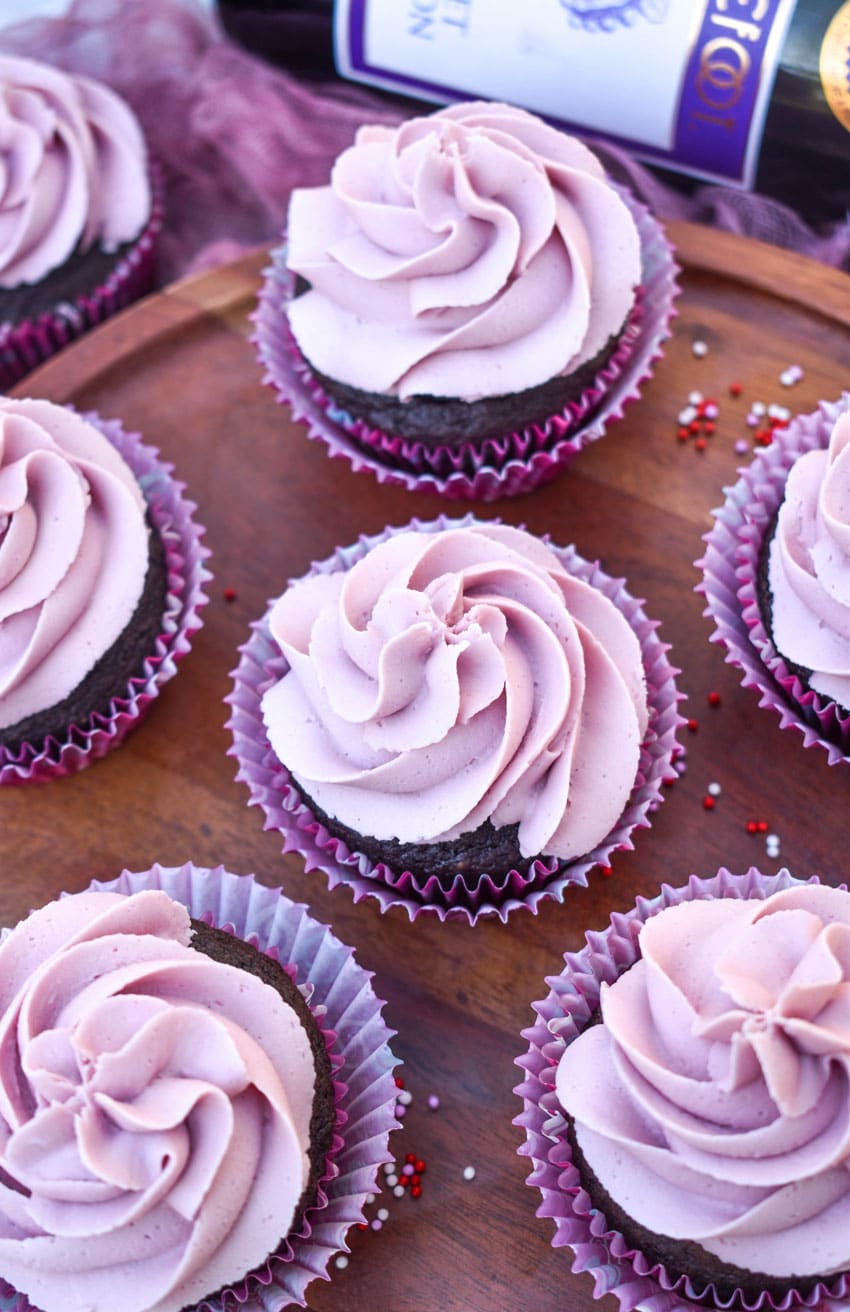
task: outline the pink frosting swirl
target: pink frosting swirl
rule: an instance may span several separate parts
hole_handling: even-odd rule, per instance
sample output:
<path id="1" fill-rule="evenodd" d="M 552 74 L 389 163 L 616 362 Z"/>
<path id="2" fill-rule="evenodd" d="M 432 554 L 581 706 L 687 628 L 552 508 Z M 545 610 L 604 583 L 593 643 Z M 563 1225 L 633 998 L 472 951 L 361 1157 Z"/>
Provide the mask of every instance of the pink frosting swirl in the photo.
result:
<path id="1" fill-rule="evenodd" d="M 799 457 L 790 470 L 770 552 L 769 581 L 772 598 L 772 632 L 776 648 L 791 661 L 812 671 L 809 683 L 814 690 L 850 709 L 850 411 L 843 413 L 835 423 L 827 449 L 812 450 Z"/>
<path id="2" fill-rule="evenodd" d="M 586 854 L 609 833 L 622 812 L 634 783 L 648 712 L 639 639 L 611 600 L 567 572 L 551 550 L 529 534 L 506 526 L 478 524 L 430 532 L 405 531 L 380 542 L 348 571 L 307 576 L 290 587 L 271 609 L 270 628 L 291 669 L 264 694 L 262 710 L 272 748 L 308 794 L 327 813 L 362 834 L 414 843 L 453 839 L 490 819 L 496 827 L 518 822 L 522 855 L 553 855 L 566 859 Z"/>
<path id="3" fill-rule="evenodd" d="M 188 913 L 161 891 L 134 894 L 84 893 L 50 904 L 21 923 L 0 946 L 0 1271 L 44 1312 L 84 1309 L 96 1312 L 177 1312 L 261 1263 L 287 1230 L 306 1183 L 314 1072 L 308 1037 L 292 1009 L 260 978 L 192 950 Z"/>
<path id="4" fill-rule="evenodd" d="M 606 1191 L 637 1221 L 656 1233 L 694 1241 L 726 1262 L 770 1276 L 804 1276 L 846 1269 L 850 1260 L 850 893 L 808 884 L 759 900 L 694 900 L 664 910 L 644 924 L 640 937 L 641 959 L 601 993 L 603 1024 L 588 1027 L 566 1048 L 557 1072 L 557 1096 L 575 1121 L 578 1145 Z"/>
<path id="5" fill-rule="evenodd" d="M 59 703 L 75 688 L 126 627 L 142 594 L 148 563 L 148 533 L 143 495 L 131 470 L 102 433 L 73 411 L 46 401 L 0 398 L 0 728 L 5 728 L 34 713 Z"/>
<path id="6" fill-rule="evenodd" d="M 110 251 L 138 236 L 152 208 L 144 139 L 131 109 L 108 88 L 88 78 L 66 74 L 48 65 L 12 55 L 0 54 L 0 287 L 10 288 L 40 280 L 78 249 L 85 251 L 96 243 Z"/>
<path id="7" fill-rule="evenodd" d="M 568 372 L 596 355 L 627 318 L 641 274 L 638 233 L 627 207 L 605 179 L 600 163 L 584 146 L 525 111 L 494 102 L 459 104 L 394 128 L 361 127 L 354 144 L 337 159 L 329 186 L 294 191 L 288 219 L 288 266 L 312 285 L 289 305 L 290 325 L 303 353 L 318 370 L 343 383 L 404 398 L 417 394 L 474 398 L 517 392 Z"/>

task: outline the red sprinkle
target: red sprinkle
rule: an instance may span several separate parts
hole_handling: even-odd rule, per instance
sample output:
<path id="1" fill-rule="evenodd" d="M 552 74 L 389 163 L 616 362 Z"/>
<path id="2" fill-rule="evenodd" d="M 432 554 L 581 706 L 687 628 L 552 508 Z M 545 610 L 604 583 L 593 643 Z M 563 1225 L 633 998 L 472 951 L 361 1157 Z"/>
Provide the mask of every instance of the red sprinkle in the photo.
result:
<path id="1" fill-rule="evenodd" d="M 709 794 L 705 794 L 702 800 L 702 805 L 705 810 L 710 811 L 715 808 L 715 798 Z"/>
<path id="2" fill-rule="evenodd" d="M 696 718 L 691 718 L 687 720 L 687 728 L 689 732 L 693 733 L 697 732 L 698 728 L 698 722 Z"/>
<path id="3" fill-rule="evenodd" d="M 416 1186 L 412 1186 L 410 1192 L 412 1197 L 417 1198 L 421 1196 L 422 1191 L 421 1186 L 417 1185 Z"/>
<path id="4" fill-rule="evenodd" d="M 426 1164 L 424 1160 L 420 1159 L 416 1159 L 414 1163 L 416 1173 L 422 1175 L 426 1170 Z"/>
<path id="5" fill-rule="evenodd" d="M 756 834 L 758 831 L 758 825 L 756 821 L 751 820 L 746 822 L 746 826 L 745 826 L 747 834 Z"/>
<path id="6" fill-rule="evenodd" d="M 601 865 L 599 869 L 600 869 L 600 874 L 605 877 L 609 877 L 613 874 L 611 865 Z"/>
<path id="7" fill-rule="evenodd" d="M 773 438 L 773 433 L 771 429 L 760 429 L 755 432 L 755 442 L 764 447 L 771 445 Z"/>
<path id="8" fill-rule="evenodd" d="M 405 1157 L 405 1163 L 410 1164 L 415 1166 L 416 1160 L 415 1154 L 408 1152 Z"/>
<path id="9" fill-rule="evenodd" d="M 688 426 L 688 430 L 691 434 L 695 435 L 699 433 L 701 425 L 699 420 L 693 420 Z"/>
<path id="10" fill-rule="evenodd" d="M 729 392 L 733 397 L 737 397 L 741 395 L 743 390 L 742 385 L 740 382 L 735 381 L 729 384 Z"/>
<path id="11" fill-rule="evenodd" d="M 768 829 L 768 822 L 764 820 L 757 821 L 757 831 L 760 833 L 766 833 Z"/>
<path id="12" fill-rule="evenodd" d="M 698 437 L 695 443 L 695 449 L 701 452 L 706 449 L 706 441 L 704 437 Z"/>
<path id="13" fill-rule="evenodd" d="M 235 601 L 237 594 L 235 589 L 231 587 L 226 587 L 223 592 L 223 597 L 225 601 L 230 602 Z"/>
<path id="14" fill-rule="evenodd" d="M 680 442 L 686 442 L 689 436 L 689 431 L 687 427 L 679 426 L 677 433 L 677 437 Z"/>
<path id="15" fill-rule="evenodd" d="M 704 424 L 703 428 L 706 435 L 713 435 L 716 430 L 716 425 L 713 421 L 707 420 Z"/>
<path id="16" fill-rule="evenodd" d="M 368 1223 L 362 1222 L 357 1224 L 357 1229 L 363 1231 L 368 1231 L 369 1227 Z"/>
<path id="17" fill-rule="evenodd" d="M 707 698 L 708 704 L 713 707 L 718 707 L 721 703 L 721 696 L 719 692 L 715 691 L 709 691 Z"/>

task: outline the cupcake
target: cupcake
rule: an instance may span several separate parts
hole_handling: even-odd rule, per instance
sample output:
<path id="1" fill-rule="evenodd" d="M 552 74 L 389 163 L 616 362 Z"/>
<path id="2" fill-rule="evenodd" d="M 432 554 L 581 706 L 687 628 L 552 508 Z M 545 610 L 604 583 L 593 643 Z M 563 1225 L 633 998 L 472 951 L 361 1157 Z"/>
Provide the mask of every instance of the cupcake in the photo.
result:
<path id="1" fill-rule="evenodd" d="M 382 903 L 468 916 L 535 904 L 541 896 L 560 896 L 568 883 L 579 883 L 616 848 L 631 846 L 630 833 L 660 799 L 662 781 L 670 777 L 678 720 L 674 675 L 653 625 L 623 587 L 569 549 L 555 549 L 524 531 L 468 518 L 412 524 L 342 550 L 286 589 L 243 649 L 231 701 L 235 753 L 253 798 L 308 864 Z"/>
<path id="2" fill-rule="evenodd" d="M 200 624 L 197 613 L 206 600 L 201 588 L 208 575 L 191 504 L 155 452 L 118 424 L 40 399 L 0 398 L 0 783 L 20 783 L 76 771 L 121 742 L 169 677 Z"/>
<path id="3" fill-rule="evenodd" d="M 794 419 L 787 429 L 775 433 L 772 445 L 759 454 L 728 494 L 706 539 L 709 548 L 698 565 L 704 573 L 700 588 L 708 602 L 706 613 L 716 624 L 715 638 L 727 646 L 727 660 L 743 669 L 745 685 L 759 688 L 762 703 L 778 711 L 783 725 L 800 729 L 808 746 L 816 742 L 827 749 L 832 764 L 850 755 L 850 396 L 836 403 L 822 403 L 817 412 Z"/>
<path id="4" fill-rule="evenodd" d="M 386 1151 L 395 1093 L 387 1031 L 367 978 L 329 931 L 279 894 L 245 877 L 187 866 L 153 869 L 53 901 L 21 922 L 0 945 L 5 1062 L 0 1077 L 2 1180 L 0 1191 L 0 1269 L 19 1299 L 7 1306 L 50 1312 L 86 1307 L 91 1312 L 171 1312 L 247 1299 L 263 1290 L 264 1306 L 303 1305 L 306 1285 L 340 1244 Z M 338 1040 L 334 1027 L 351 1006 L 370 1034 L 351 1024 L 348 1039 Z"/>
<path id="5" fill-rule="evenodd" d="M 545 1192 L 545 1212 L 556 1219 L 557 1242 L 574 1247 L 577 1269 L 592 1265 L 591 1252 L 603 1267 L 596 1285 L 617 1294 L 622 1310 L 651 1305 L 658 1312 L 692 1304 L 738 1308 L 811 1306 L 847 1294 L 850 1265 L 850 1151 L 844 1126 L 850 1039 L 843 1001 L 850 981 L 850 893 L 793 878 L 785 871 L 770 879 L 753 870 L 739 878 L 722 869 L 714 880 L 692 880 L 685 888 L 669 889 L 613 920 L 606 934 L 588 936 L 588 949 L 566 960 L 532 1031 L 524 1084 L 526 1151 L 538 1162 L 534 1182 Z"/>
<path id="6" fill-rule="evenodd" d="M 158 187 L 154 186 L 141 128 L 129 107 L 105 85 L 30 59 L 0 52 L 0 101 L 4 129 L 1 153 L 3 182 L 0 191 L 0 390 L 4 390 L 75 337 L 151 289 L 154 245 L 161 221 Z"/>
<path id="7" fill-rule="evenodd" d="M 393 128 L 368 125 L 336 160 L 329 185 L 292 192 L 284 246 L 273 254 L 257 317 L 257 342 L 267 378 L 318 438 L 411 486 L 429 485 L 455 496 L 485 497 L 527 490 L 552 473 L 632 397 L 666 333 L 674 289 L 674 266 L 662 234 L 647 212 L 606 179 L 600 162 L 584 145 L 523 110 L 493 102 L 457 104 Z"/>

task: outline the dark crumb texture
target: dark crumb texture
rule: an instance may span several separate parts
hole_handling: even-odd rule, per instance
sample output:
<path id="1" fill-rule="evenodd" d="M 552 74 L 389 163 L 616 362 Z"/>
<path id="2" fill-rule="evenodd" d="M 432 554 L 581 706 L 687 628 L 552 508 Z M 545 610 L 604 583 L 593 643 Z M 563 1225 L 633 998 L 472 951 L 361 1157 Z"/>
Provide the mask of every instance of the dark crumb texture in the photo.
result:
<path id="1" fill-rule="evenodd" d="M 192 947 L 215 960 L 253 974 L 276 991 L 287 1005 L 293 1009 L 309 1038 L 316 1074 L 314 1102 L 310 1128 L 310 1175 L 299 1203 L 291 1230 L 295 1231 L 300 1227 L 304 1212 L 314 1203 L 318 1183 L 324 1171 L 326 1156 L 331 1147 L 335 1118 L 335 1106 L 331 1064 L 324 1038 L 304 998 L 288 974 L 279 963 L 250 944 L 225 931 L 193 919 Z"/>
<path id="2" fill-rule="evenodd" d="M 358 833 L 322 811 L 305 792 L 301 792 L 302 798 L 315 817 L 331 834 L 344 842 L 350 851 L 363 854 L 375 863 L 383 862 L 396 874 L 408 872 L 421 882 L 434 876 L 445 891 L 449 892 L 459 874 L 468 886 L 476 884 L 479 875 L 486 873 L 497 879 L 515 870 L 526 876 L 535 858 L 522 857 L 518 843 L 518 824 L 496 828 L 488 819 L 476 829 L 455 839 L 430 843 L 402 843 L 395 839 L 381 839 Z"/>
<path id="3" fill-rule="evenodd" d="M 160 635 L 167 594 L 167 568 L 164 546 L 156 530 L 151 528 L 149 536 L 149 562 L 142 596 L 128 626 L 73 692 L 61 702 L 34 714 L 0 731 L 0 744 L 16 755 L 25 742 L 39 748 L 49 736 L 64 740 L 71 725 L 87 726 L 93 713 L 109 719 L 111 699 L 125 696 L 130 678 L 142 676 L 144 660 L 155 654 L 156 639 Z"/>
<path id="4" fill-rule="evenodd" d="M 577 1143 L 572 1117 L 567 1116 L 567 1134 L 574 1163 L 581 1177 L 581 1183 L 595 1207 L 603 1214 L 608 1229 L 619 1232 L 630 1248 L 641 1252 L 653 1263 L 662 1263 L 671 1277 L 688 1276 L 695 1290 L 704 1290 L 711 1284 L 723 1306 L 740 1291 L 750 1301 L 765 1293 L 777 1303 L 791 1290 L 795 1290 L 806 1296 L 821 1280 L 828 1284 L 836 1275 L 783 1278 L 753 1272 L 722 1261 L 695 1242 L 670 1238 L 651 1231 L 634 1220 L 612 1199 L 590 1168 Z M 714 1296 L 706 1291 L 694 1301 L 713 1310 L 717 1305 Z"/>
<path id="5" fill-rule="evenodd" d="M 63 306 L 91 294 L 108 281 L 113 272 L 134 247 L 136 238 L 109 252 L 98 246 L 85 251 L 76 250 L 63 265 L 52 271 L 38 282 L 0 290 L 0 322 L 15 324 L 36 318 L 44 313 L 61 314 Z"/>

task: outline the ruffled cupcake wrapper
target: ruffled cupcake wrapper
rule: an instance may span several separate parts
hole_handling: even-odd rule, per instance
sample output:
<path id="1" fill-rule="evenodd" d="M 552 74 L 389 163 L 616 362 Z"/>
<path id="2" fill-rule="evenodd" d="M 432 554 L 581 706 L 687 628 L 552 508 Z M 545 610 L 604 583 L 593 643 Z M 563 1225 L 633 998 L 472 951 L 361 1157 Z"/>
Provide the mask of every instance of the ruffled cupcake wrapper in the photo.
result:
<path id="1" fill-rule="evenodd" d="M 237 875 L 218 867 L 208 870 L 188 863 L 180 867 L 155 866 L 144 872 L 123 872 L 115 881 L 93 881 L 92 888 L 129 894 L 152 888 L 162 890 L 187 907 L 191 916 L 231 932 L 294 968 L 297 985 L 305 994 L 330 1050 L 337 1113 L 334 1137 L 314 1203 L 307 1211 L 298 1234 L 291 1235 L 269 1260 L 238 1283 L 198 1302 L 195 1312 L 277 1312 L 294 1304 L 305 1306 L 305 1289 L 315 1277 L 329 1278 L 328 1267 L 333 1254 L 347 1250 L 346 1234 L 351 1225 L 364 1221 L 365 1196 L 373 1190 L 380 1165 L 390 1159 L 388 1136 L 396 1126 L 394 1068 L 398 1064 L 388 1045 L 393 1033 L 382 1020 L 383 1004 L 372 990 L 372 974 L 355 963 L 353 950 L 339 942 L 328 927 L 311 918 L 306 907 L 292 902 L 277 890 L 262 886 L 250 875 Z M 33 1312 L 29 1301 L 6 1285 L 0 1296 L 0 1308 L 12 1312 Z"/>
<path id="2" fill-rule="evenodd" d="M 176 673 L 177 662 L 189 651 L 192 637 L 201 627 L 200 609 L 208 602 L 203 586 L 212 576 L 204 564 L 210 553 L 200 542 L 204 531 L 192 518 L 197 506 L 183 496 L 185 486 L 173 478 L 173 467 L 159 458 L 158 450 L 143 443 L 139 434 L 125 431 L 119 421 L 103 419 L 93 412 L 83 416 L 103 433 L 124 458 L 139 481 L 151 520 L 165 548 L 168 585 L 161 627 L 154 650 L 120 696 L 112 698 L 110 717 L 92 714 L 86 723 L 70 725 L 62 740 L 51 736 L 41 742 L 25 743 L 16 754 L 0 744 L 0 785 L 22 785 L 60 777 L 81 770 L 119 745 L 146 712 L 164 684 Z"/>
<path id="3" fill-rule="evenodd" d="M 290 405 L 295 419 L 306 423 L 309 437 L 326 442 L 330 454 L 348 459 L 355 470 L 369 470 L 382 482 L 401 484 L 412 490 L 431 490 L 449 498 L 485 501 L 525 493 L 554 477 L 590 442 L 603 435 L 608 425 L 622 416 L 625 406 L 636 398 L 662 352 L 674 313 L 678 268 L 662 228 L 643 204 L 618 187 L 638 226 L 642 256 L 642 283 L 637 301 L 613 353 L 582 396 L 543 423 L 455 448 L 414 441 L 373 428 L 340 409 L 322 389 L 299 351 L 288 325 L 286 306 L 293 293 L 294 277 L 286 268 L 286 246 L 275 249 L 260 292 L 253 339 L 265 371 L 263 380 L 274 388 L 280 402 Z"/>
<path id="4" fill-rule="evenodd" d="M 0 391 L 6 391 L 27 374 L 92 328 L 150 291 L 154 282 L 156 247 L 163 220 L 163 186 L 161 171 L 154 164 L 150 171 L 152 194 L 151 214 L 140 235 L 117 263 L 106 281 L 74 299 L 57 302 L 54 308 L 33 318 L 0 326 Z"/>
<path id="5" fill-rule="evenodd" d="M 572 1271 L 592 1274 L 595 1298 L 613 1293 L 622 1312 L 689 1312 L 704 1299 L 710 1307 L 729 1307 L 751 1312 L 807 1306 L 838 1310 L 850 1290 L 848 1278 L 841 1275 L 805 1294 L 794 1290 L 777 1302 L 764 1292 L 753 1301 L 738 1289 L 730 1301 L 720 1302 L 712 1284 L 697 1289 L 686 1276 L 678 1276 L 629 1246 L 620 1233 L 610 1229 L 582 1186 L 567 1135 L 566 1120 L 555 1091 L 556 1067 L 569 1042 L 583 1029 L 598 1006 L 602 982 L 612 982 L 638 960 L 638 937 L 642 924 L 664 908 L 686 901 L 724 897 L 763 899 L 780 890 L 807 882 L 793 878 L 785 868 L 770 877 L 753 868 L 737 876 L 722 867 L 712 879 L 690 878 L 685 886 L 674 888 L 664 884 L 655 898 L 639 898 L 633 911 L 614 914 L 606 931 L 587 933 L 587 946 L 579 953 L 566 953 L 562 974 L 547 979 L 548 997 L 532 1004 L 538 1019 L 523 1034 L 529 1050 L 515 1061 L 525 1075 L 514 1091 L 522 1100 L 523 1112 L 513 1120 L 527 1136 L 518 1153 L 531 1159 L 532 1169 L 526 1182 L 543 1196 L 536 1214 L 554 1222 L 553 1246 L 572 1248 Z"/>
<path id="6" fill-rule="evenodd" d="M 536 860 L 527 872 L 513 870 L 502 876 L 480 871 L 474 878 L 458 874 L 448 890 L 433 876 L 423 879 L 351 851 L 343 841 L 329 834 L 269 745 L 260 706 L 266 689 L 286 672 L 288 665 L 270 635 L 267 616 L 253 625 L 250 640 L 240 648 L 240 663 L 233 673 L 234 691 L 225 698 L 233 710 L 227 724 L 234 736 L 230 752 L 238 761 L 237 779 L 249 785 L 250 803 L 262 807 L 266 828 L 281 832 L 284 853 L 298 852 L 308 870 L 321 870 L 332 889 L 341 883 L 350 888 L 355 902 L 373 896 L 382 910 L 402 906 L 412 921 L 422 911 L 475 923 L 480 915 L 497 915 L 504 922 L 510 913 L 522 907 L 535 911 L 543 898 L 562 900 L 568 886 L 586 886 L 588 874 L 594 867 L 607 865 L 613 852 L 633 848 L 632 831 L 649 826 L 651 814 L 663 798 L 663 785 L 674 777 L 673 763 L 681 751 L 675 736 L 683 721 L 678 711 L 677 670 L 668 662 L 669 647 L 657 637 L 657 624 L 646 617 L 640 603 L 629 596 L 621 580 L 610 578 L 595 564 L 584 561 L 573 548 L 556 548 L 549 545 L 568 570 L 607 595 L 626 617 L 640 640 L 648 691 L 651 720 L 641 752 L 638 773 L 629 801 L 617 825 L 592 852 L 571 862 Z M 310 571 L 327 573 L 348 569 L 377 543 L 411 526 L 392 528 L 342 549 Z M 430 532 L 477 523 L 469 514 L 461 519 L 412 522 L 418 530 Z"/>
<path id="7" fill-rule="evenodd" d="M 733 486 L 727 489 L 724 504 L 714 512 L 715 524 L 705 537 L 706 553 L 696 564 L 703 574 L 697 589 L 706 599 L 704 614 L 716 624 L 710 640 L 725 645 L 727 662 L 741 670 L 743 686 L 757 689 L 761 705 L 778 713 L 782 728 L 793 728 L 801 733 L 805 747 L 817 745 L 827 751 L 830 764 L 850 760 L 850 715 L 843 716 L 834 702 L 805 687 L 776 649 L 762 619 L 757 594 L 758 562 L 763 539 L 783 498 L 788 471 L 799 456 L 812 449 L 826 447 L 836 419 L 847 408 L 849 397 L 835 403 L 822 402 L 817 412 L 795 418 L 787 429 L 776 431 L 771 445 L 758 453 Z"/>

